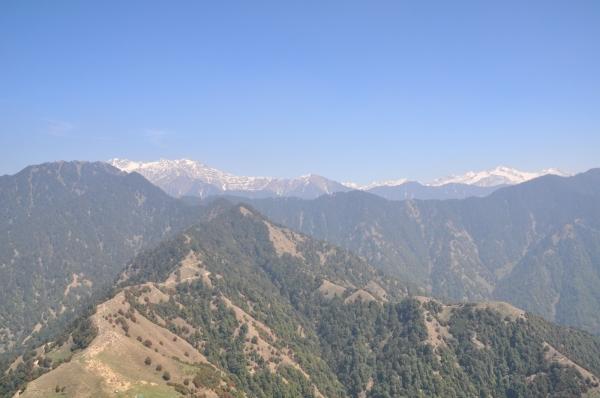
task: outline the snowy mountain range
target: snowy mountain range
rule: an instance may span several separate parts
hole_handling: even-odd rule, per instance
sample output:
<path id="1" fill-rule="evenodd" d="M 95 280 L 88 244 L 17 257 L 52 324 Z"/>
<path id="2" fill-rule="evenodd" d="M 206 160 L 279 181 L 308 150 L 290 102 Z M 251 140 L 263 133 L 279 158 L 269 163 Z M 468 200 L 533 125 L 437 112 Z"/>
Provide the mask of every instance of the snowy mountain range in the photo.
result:
<path id="1" fill-rule="evenodd" d="M 439 186 L 451 183 L 455 183 L 471 185 L 482 187 L 491 187 L 501 185 L 514 185 L 545 175 L 550 174 L 562 176 L 567 176 L 569 175 L 555 168 L 550 168 L 537 172 L 527 172 L 518 170 L 504 166 L 499 166 L 494 169 L 476 172 L 470 171 L 462 175 L 440 178 L 427 185 L 432 186 Z"/>
<path id="2" fill-rule="evenodd" d="M 343 182 L 342 184 L 348 187 L 356 190 L 360 190 L 367 191 L 374 188 L 381 187 L 393 187 L 401 185 L 410 181 L 404 178 L 399 179 L 379 181 L 374 181 L 370 183 L 362 185 L 352 182 Z"/>
<path id="3" fill-rule="evenodd" d="M 111 159 L 108 163 L 125 172 L 137 172 L 174 197 L 189 196 L 197 196 L 203 198 L 213 195 L 224 194 L 237 195 L 256 198 L 290 196 L 311 199 L 325 194 L 352 190 L 338 182 L 317 175 L 311 174 L 289 179 L 266 177 L 238 176 L 213 168 L 197 161 L 187 159 L 171 160 L 162 159 L 158 161 L 146 162 L 141 162 L 122 159 Z"/>
<path id="4" fill-rule="evenodd" d="M 185 159 L 173 160 L 162 159 L 157 161 L 145 162 L 114 158 L 107 162 L 113 166 L 125 172 L 138 172 L 171 195 L 176 197 L 189 196 L 205 197 L 222 194 L 236 195 L 255 198 L 266 197 L 297 197 L 305 199 L 311 199 L 322 195 L 358 189 L 370 192 L 386 198 L 395 200 L 406 199 L 457 199 L 472 196 L 485 196 L 503 186 L 518 184 L 547 174 L 568 175 L 559 170 L 550 168 L 537 172 L 526 172 L 503 166 L 483 171 L 470 171 L 462 175 L 444 177 L 425 184 L 419 182 L 402 179 L 374 182 L 364 185 L 348 182 L 342 183 L 314 174 L 291 178 L 239 176 L 216 169 L 194 160 Z"/>

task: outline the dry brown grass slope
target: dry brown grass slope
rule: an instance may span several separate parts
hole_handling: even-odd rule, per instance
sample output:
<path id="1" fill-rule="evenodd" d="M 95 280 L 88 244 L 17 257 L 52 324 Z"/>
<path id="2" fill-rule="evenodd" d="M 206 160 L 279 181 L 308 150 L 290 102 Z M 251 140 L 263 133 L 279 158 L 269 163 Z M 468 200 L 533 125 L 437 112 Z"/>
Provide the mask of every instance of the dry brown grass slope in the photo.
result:
<path id="1" fill-rule="evenodd" d="M 131 308 L 122 291 L 111 299 L 99 305 L 92 319 L 98 330 L 97 336 L 86 349 L 75 354 L 69 362 L 64 363 L 30 383 L 24 392 L 17 396 L 25 398 L 41 398 L 57 396 L 64 397 L 176 397 L 181 396 L 163 378 L 164 372 L 169 372 L 171 383 L 183 384 L 184 380 L 193 378 L 196 367 L 209 364 L 203 355 L 186 341 L 165 328 L 149 320 Z M 208 397 L 217 395 L 213 391 L 200 389 L 195 392 L 204 394 Z M 152 295 L 156 299 L 159 295 L 155 290 Z M 64 388 L 64 392 L 56 393 L 57 385 L 59 390 Z M 145 364 L 146 358 L 150 358 L 151 364 Z M 128 327 L 123 327 L 123 321 Z M 162 368 L 156 371 L 158 365 Z"/>

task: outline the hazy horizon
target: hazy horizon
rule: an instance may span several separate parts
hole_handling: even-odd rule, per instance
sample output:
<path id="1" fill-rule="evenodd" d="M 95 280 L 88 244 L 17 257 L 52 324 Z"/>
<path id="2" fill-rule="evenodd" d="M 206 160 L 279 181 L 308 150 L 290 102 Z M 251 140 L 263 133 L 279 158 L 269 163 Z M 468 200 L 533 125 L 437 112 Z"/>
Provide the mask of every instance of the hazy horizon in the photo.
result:
<path id="1" fill-rule="evenodd" d="M 362 187 L 375 184 L 383 184 L 391 182 L 418 182 L 426 185 L 435 184 L 438 179 L 463 176 L 472 173 L 476 173 L 494 171 L 499 168 L 508 168 L 516 171 L 528 173 L 537 173 L 552 170 L 562 173 L 562 175 L 574 175 L 588 171 L 598 167 L 591 167 L 583 170 L 569 171 L 553 167 L 546 167 L 542 169 L 534 170 L 527 170 L 516 168 L 505 164 L 501 164 L 490 168 L 478 170 L 471 169 L 437 176 L 429 180 L 421 180 L 408 176 L 404 176 L 400 175 L 393 178 L 385 179 L 374 179 L 363 181 L 350 179 L 342 180 L 334 180 L 350 187 L 363 189 Z M 78 161 L 87 162 L 102 162 L 109 163 L 113 160 L 125 160 L 142 163 L 154 163 L 163 161 L 189 160 L 201 163 L 205 166 L 216 169 L 222 172 L 242 177 L 274 178 L 283 179 L 291 179 L 311 175 L 317 175 L 331 179 L 329 176 L 316 172 L 312 172 L 295 175 L 286 175 L 282 176 L 275 173 L 260 175 L 241 174 L 231 173 L 229 170 L 216 168 L 197 159 L 188 158 L 172 159 L 161 158 L 157 159 L 135 159 L 113 158 L 102 160 L 70 159 L 59 159 L 30 164 L 26 165 L 22 168 L 13 173 L 0 174 L 0 176 L 8 176 L 16 174 L 29 166 L 39 165 L 47 163 L 60 162 L 74 162 Z"/>

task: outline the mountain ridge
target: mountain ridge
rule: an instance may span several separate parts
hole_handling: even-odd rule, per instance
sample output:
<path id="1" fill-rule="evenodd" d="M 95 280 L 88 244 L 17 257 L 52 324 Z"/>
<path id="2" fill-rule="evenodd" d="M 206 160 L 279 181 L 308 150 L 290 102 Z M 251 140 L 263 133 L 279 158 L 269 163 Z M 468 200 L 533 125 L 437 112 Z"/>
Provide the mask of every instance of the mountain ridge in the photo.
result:
<path id="1" fill-rule="evenodd" d="M 563 324 L 578 326 L 597 333 L 600 329 L 600 317 L 596 310 L 600 300 L 593 287 L 600 278 L 598 241 L 600 243 L 600 168 L 570 177 L 548 175 L 517 185 L 498 189 L 486 197 L 444 201 L 428 200 L 390 201 L 366 192 L 354 191 L 326 196 L 310 201 L 288 198 L 247 200 L 269 218 L 288 227 L 344 247 L 364 257 L 371 263 L 405 280 L 427 288 L 428 294 L 458 300 L 500 299 Z"/>
<path id="2" fill-rule="evenodd" d="M 350 182 L 340 183 L 318 175 L 311 174 L 295 178 L 253 177 L 237 176 L 208 166 L 200 162 L 187 159 L 171 160 L 163 159 L 152 162 L 140 162 L 116 158 L 108 161 L 112 165 L 126 172 L 137 171 L 170 194 L 176 197 L 192 195 L 202 197 L 221 194 L 239 195 L 250 197 L 283 197 L 294 196 L 306 199 L 313 199 L 321 195 L 357 189 L 374 193 L 392 200 L 419 199 L 439 199 L 462 198 L 473 196 L 484 196 L 503 186 L 517 184 L 547 174 L 567 175 L 556 169 L 546 169 L 539 172 L 525 172 L 503 166 L 479 172 L 469 172 L 462 176 L 455 176 L 438 179 L 430 183 L 424 183 L 402 179 L 374 182 L 363 185 Z"/>

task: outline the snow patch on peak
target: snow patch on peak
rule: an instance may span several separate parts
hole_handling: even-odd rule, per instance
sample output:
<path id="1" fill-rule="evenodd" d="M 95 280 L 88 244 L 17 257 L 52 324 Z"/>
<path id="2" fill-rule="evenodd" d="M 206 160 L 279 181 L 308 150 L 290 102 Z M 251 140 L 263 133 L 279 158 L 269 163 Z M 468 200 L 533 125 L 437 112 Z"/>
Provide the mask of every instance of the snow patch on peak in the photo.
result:
<path id="1" fill-rule="evenodd" d="M 140 162 L 136 162 L 125 159 L 113 158 L 114 159 L 110 159 L 107 163 L 123 171 L 128 173 L 132 172 L 141 167 L 141 163 Z"/>

